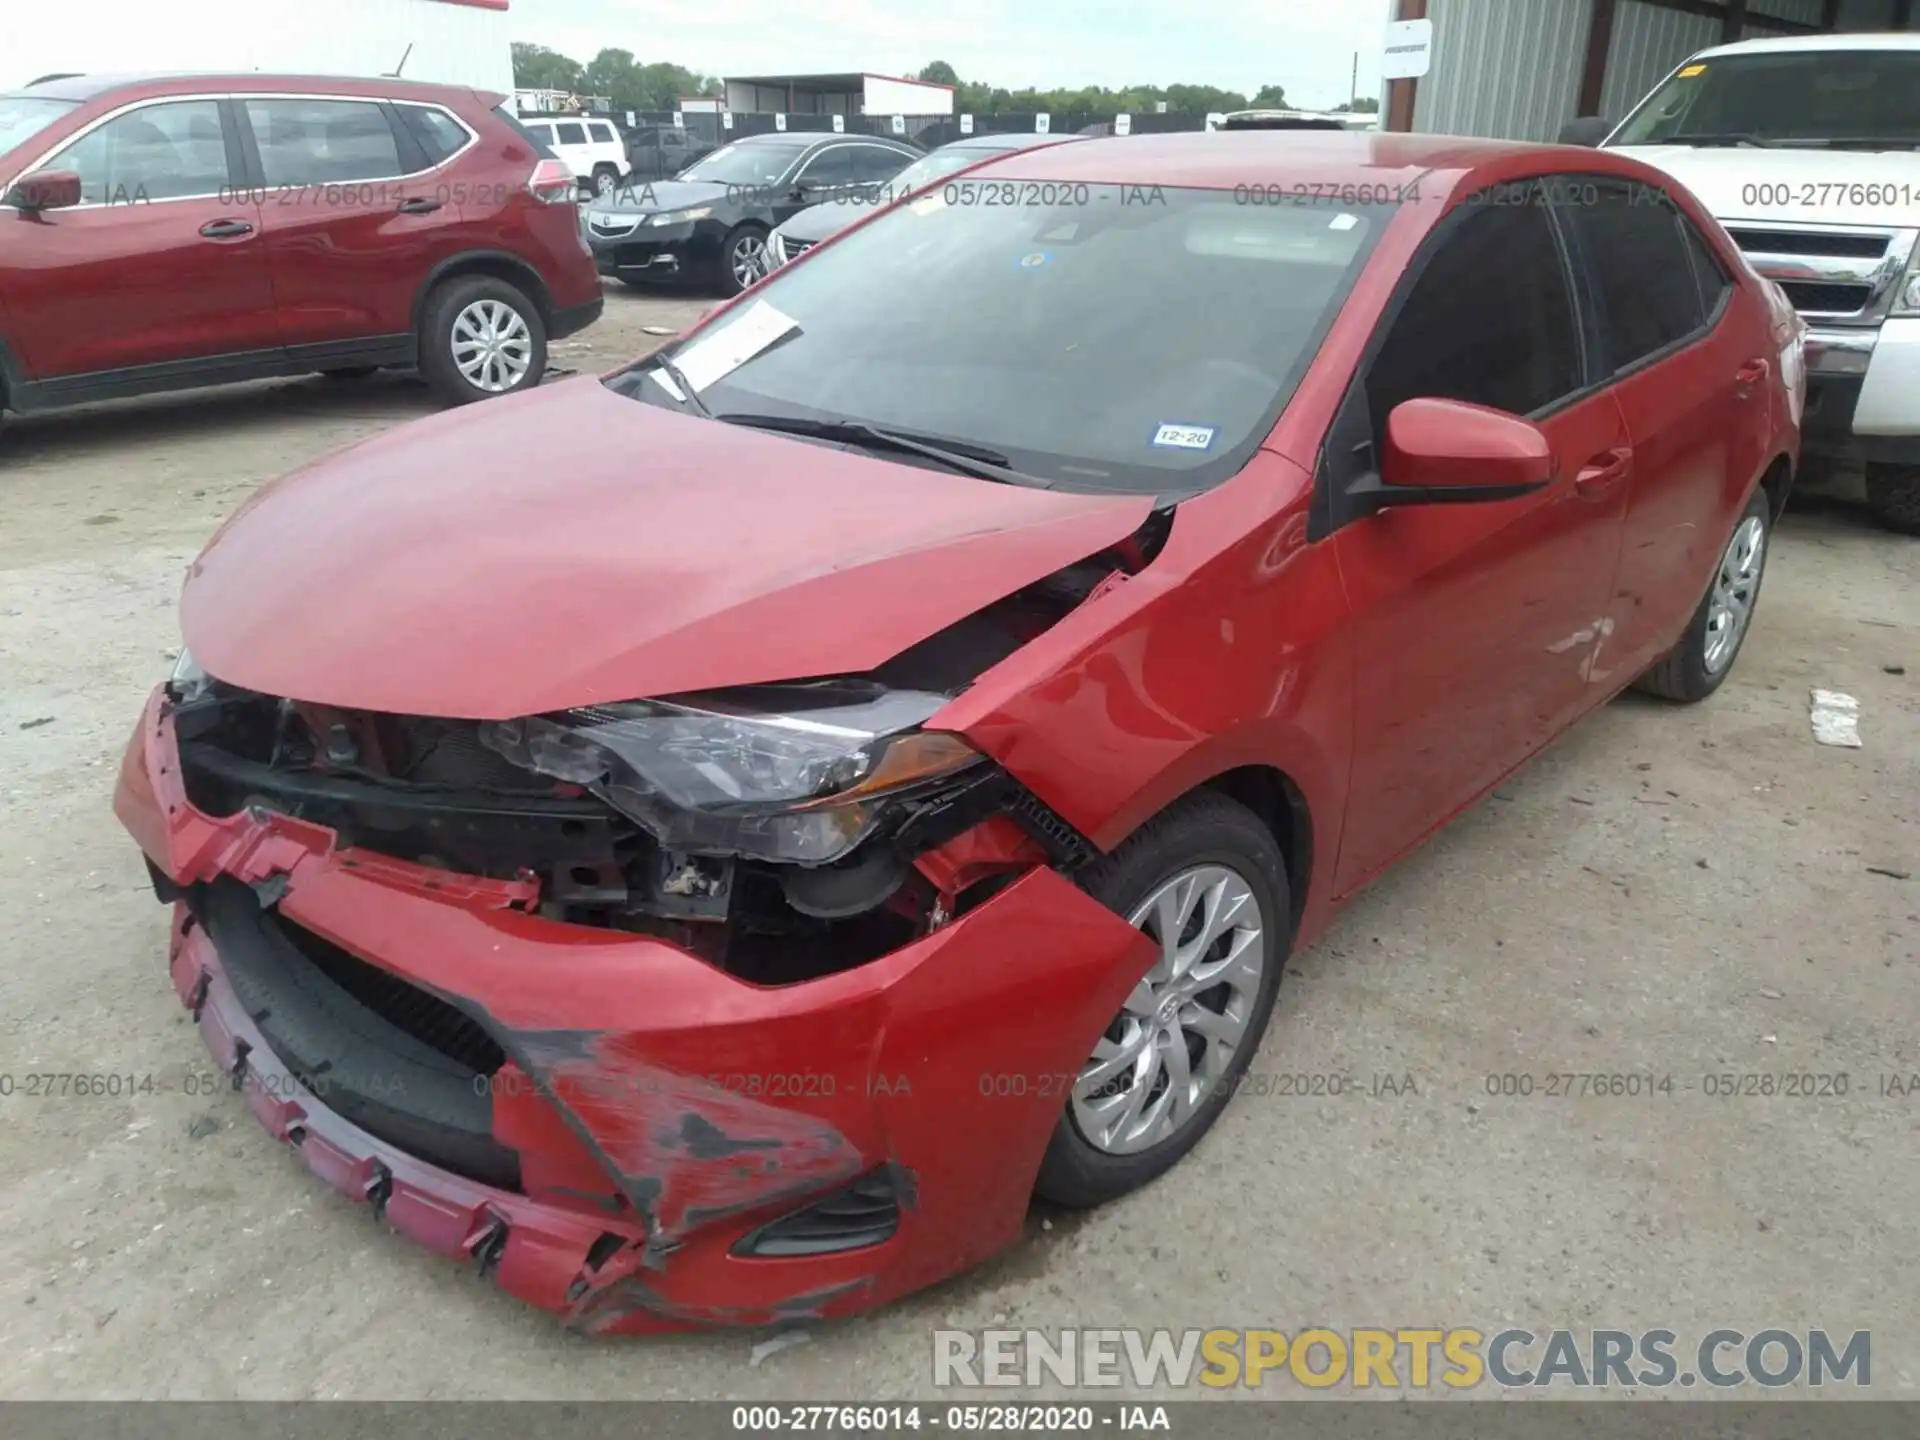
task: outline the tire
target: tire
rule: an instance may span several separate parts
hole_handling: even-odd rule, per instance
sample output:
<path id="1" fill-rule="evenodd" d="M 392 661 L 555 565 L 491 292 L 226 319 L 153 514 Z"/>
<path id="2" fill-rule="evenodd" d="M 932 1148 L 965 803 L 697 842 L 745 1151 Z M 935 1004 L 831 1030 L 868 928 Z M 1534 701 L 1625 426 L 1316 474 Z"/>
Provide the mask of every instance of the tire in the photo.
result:
<path id="1" fill-rule="evenodd" d="M 1231 1047 L 1183 1029 L 1172 1038 L 1155 1021 L 1139 1022 L 1167 960 L 1158 959 L 1086 1063 L 1090 1068 L 1104 1047 L 1154 1056 L 1144 1078 L 1138 1061 L 1129 1061 L 1093 1098 L 1115 1102 L 1141 1088 L 1150 1112 L 1175 1083 L 1162 1066 L 1169 1039 L 1177 1038 L 1199 1095 L 1179 1124 L 1147 1126 L 1132 1148 L 1091 1138 L 1083 1119 L 1082 1079 L 1078 1077 L 1041 1163 L 1034 1193 L 1058 1205 L 1084 1209 L 1124 1195 L 1169 1170 L 1200 1140 L 1223 1112 L 1257 1049 L 1271 1015 L 1291 939 L 1291 904 L 1283 857 L 1269 828 L 1248 809 L 1222 794 L 1204 790 L 1188 796 L 1148 823 L 1111 855 L 1095 863 L 1081 879 L 1085 890 L 1117 913 L 1130 919 L 1143 904 L 1188 873 L 1238 879 L 1257 918 L 1259 936 L 1247 941 L 1244 932 L 1225 931 L 1227 943 L 1238 937 L 1261 958 L 1257 980 L 1227 997 L 1228 982 L 1189 993 L 1185 1002 L 1162 990 L 1154 1013 L 1185 1016 L 1204 1007 L 1219 1019 L 1244 1022 Z M 1237 969 L 1219 964 L 1220 941 L 1193 962 L 1221 975 Z M 1204 899 L 1195 899 L 1190 925 L 1206 918 Z M 1126 1043 L 1144 1032 L 1151 1036 L 1143 1045 Z M 1201 898 L 1213 887 L 1210 877 L 1199 887 Z"/>
<path id="2" fill-rule="evenodd" d="M 1871 463 L 1866 467 L 1865 488 L 1870 511 L 1883 527 L 1901 534 L 1920 535 L 1920 467 L 1882 463 Z"/>
<path id="3" fill-rule="evenodd" d="M 362 366 L 336 367 L 320 372 L 324 378 L 337 381 L 355 381 L 369 377 L 377 372 L 382 367 L 370 365 Z"/>
<path id="4" fill-rule="evenodd" d="M 428 298 L 420 339 L 420 371 L 432 390 L 446 405 L 458 405 L 537 387 L 547 365 L 546 329 L 538 308 L 524 292 L 504 280 L 489 276 L 467 276 L 444 281 Z M 489 388 L 462 371 L 461 356 L 457 356 L 455 329 L 466 316 L 474 323 L 505 313 L 510 314 L 524 331 L 524 342 L 499 357 L 506 369 L 481 371 L 497 379 L 512 371 L 518 377 L 499 388 Z M 463 326 L 469 344 L 476 330 Z M 512 370 L 517 363 L 524 363 L 524 370 Z M 475 307 L 505 307 L 500 310 Z"/>
<path id="5" fill-rule="evenodd" d="M 590 187 L 595 198 L 603 198 L 615 192 L 620 185 L 620 173 L 617 167 L 610 164 L 602 164 L 595 167 L 591 175 Z"/>
<path id="6" fill-rule="evenodd" d="M 722 294 L 729 297 L 741 293 L 751 281 L 743 281 L 739 272 L 742 262 L 741 251 L 751 247 L 760 253 L 761 274 L 765 273 L 766 258 L 764 253 L 768 232 L 764 226 L 749 221 L 738 226 L 728 233 L 723 244 L 718 270 L 718 282 Z"/>
<path id="7" fill-rule="evenodd" d="M 1730 674 L 1747 637 L 1760 594 L 1772 528 L 1771 504 L 1765 490 L 1758 487 L 1731 534 L 1707 591 L 1678 644 L 1634 683 L 1638 690 L 1679 703 L 1697 703 L 1715 692 Z M 1757 525 L 1758 548 L 1745 594 L 1744 617 L 1739 620 L 1729 651 L 1715 655 L 1712 636 L 1718 614 L 1725 613 L 1716 601 L 1724 594 L 1728 578 L 1739 578 L 1742 544 L 1755 534 L 1750 527 Z"/>

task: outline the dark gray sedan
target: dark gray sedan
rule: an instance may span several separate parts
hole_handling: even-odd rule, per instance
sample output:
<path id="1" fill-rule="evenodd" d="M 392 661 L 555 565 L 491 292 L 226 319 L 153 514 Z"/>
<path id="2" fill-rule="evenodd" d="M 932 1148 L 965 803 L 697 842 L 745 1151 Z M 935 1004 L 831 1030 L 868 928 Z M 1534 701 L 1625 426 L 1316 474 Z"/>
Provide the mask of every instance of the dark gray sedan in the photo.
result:
<path id="1" fill-rule="evenodd" d="M 877 136 L 786 132 L 745 137 L 711 152 L 670 180 L 633 183 L 595 200 L 582 213 L 582 229 L 602 274 L 631 283 L 679 282 L 713 286 L 725 295 L 738 293 L 768 269 L 767 236 L 776 226 L 824 196 L 860 192 L 884 184 L 925 153 L 905 142 Z"/>
<path id="2" fill-rule="evenodd" d="M 1078 140 L 1080 135 L 1021 133 L 972 135 L 939 147 L 891 177 L 887 183 L 864 190 L 850 190 L 798 211 L 774 229 L 769 246 L 769 264 L 777 267 L 875 210 L 938 180 L 996 155 Z"/>

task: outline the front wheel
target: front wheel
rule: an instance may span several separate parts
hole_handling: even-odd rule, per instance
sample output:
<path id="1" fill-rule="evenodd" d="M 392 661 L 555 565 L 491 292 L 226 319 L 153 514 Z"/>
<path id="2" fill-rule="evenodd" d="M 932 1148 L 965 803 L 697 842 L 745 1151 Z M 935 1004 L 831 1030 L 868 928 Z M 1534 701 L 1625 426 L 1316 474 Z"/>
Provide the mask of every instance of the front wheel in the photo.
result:
<path id="1" fill-rule="evenodd" d="M 1249 810 L 1224 795 L 1201 791 L 1174 805 L 1093 867 L 1083 882 L 1090 893 L 1151 937 L 1160 951 L 1080 1070 L 1042 1163 L 1035 1193 L 1057 1204 L 1084 1208 L 1116 1198 L 1159 1176 L 1179 1161 L 1216 1122 L 1244 1075 L 1271 1016 L 1290 941 L 1291 911 L 1283 857 L 1268 827 Z"/>
<path id="2" fill-rule="evenodd" d="M 1903 534 L 1920 535 L 1920 466 L 1872 463 L 1866 467 L 1865 485 L 1868 504 L 1873 515 L 1883 527 Z"/>
<path id="3" fill-rule="evenodd" d="M 1634 684 L 1642 691 L 1683 703 L 1695 703 L 1712 694 L 1726 680 L 1748 633 L 1761 588 L 1771 529 L 1771 505 L 1764 489 L 1758 488 L 1735 526 L 1707 592 L 1679 643 Z"/>
<path id="4" fill-rule="evenodd" d="M 620 175 L 616 167 L 603 164 L 594 169 L 591 179 L 591 185 L 594 195 L 599 198 L 611 196 L 619 186 Z"/>
<path id="5" fill-rule="evenodd" d="M 727 296 L 737 295 L 768 272 L 769 260 L 767 249 L 767 232 L 758 225 L 748 224 L 737 228 L 728 235 L 723 245 L 719 278 L 722 291 Z"/>
<path id="6" fill-rule="evenodd" d="M 447 404 L 457 405 L 535 387 L 543 376 L 547 359 L 546 330 L 537 306 L 513 284 L 490 276 L 471 276 L 447 281 L 429 297 L 421 335 L 420 370 L 432 389 Z"/>

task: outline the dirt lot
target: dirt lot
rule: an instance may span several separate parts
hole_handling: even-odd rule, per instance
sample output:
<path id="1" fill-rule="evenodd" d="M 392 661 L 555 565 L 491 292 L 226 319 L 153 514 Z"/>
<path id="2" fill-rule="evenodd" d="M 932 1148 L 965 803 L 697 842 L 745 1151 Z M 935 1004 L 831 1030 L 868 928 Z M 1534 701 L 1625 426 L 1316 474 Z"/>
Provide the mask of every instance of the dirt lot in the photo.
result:
<path id="1" fill-rule="evenodd" d="M 1920 549 L 1832 502 L 1797 510 L 1779 534 L 1757 627 L 1730 685 L 1693 711 L 1625 698 L 1572 734 L 1368 895 L 1294 968 L 1255 1072 L 1412 1076 L 1416 1093 L 1302 1100 L 1251 1087 L 1192 1158 L 1159 1184 L 1092 1217 L 1034 1217 L 1027 1242 L 986 1269 L 750 1366 L 751 1335 L 719 1334 L 641 1342 L 583 1342 L 463 1272 L 416 1251 L 330 1192 L 257 1129 L 236 1097 L 183 1094 L 204 1055 L 164 979 L 164 916 L 109 808 L 110 781 L 137 708 L 178 645 L 174 603 L 183 568 L 221 518 L 274 473 L 428 410 L 423 390 L 401 377 L 350 384 L 305 380 L 12 423 L 0 445 L 0 1071 L 152 1074 L 163 1093 L 115 1099 L 0 1097 L 0 1394 L 10 1397 L 879 1397 L 930 1393 L 930 1329 L 944 1325 L 1397 1326 L 1669 1326 L 1694 1339 L 1711 1326 L 1872 1329 L 1875 1393 L 1920 1384 L 1919 1099 L 1882 1094 L 1883 1076 L 1920 1073 Z M 642 327 L 684 324 L 700 307 L 613 293 L 603 322 L 555 355 L 589 371 L 656 342 Z M 1488 1075 L 1624 1071 L 1672 1078 L 1672 1093 L 1636 1098 L 1494 1097 Z M 1846 1098 L 1707 1097 L 1705 1075 L 1790 1072 L 1848 1075 Z M 1808 733 L 1809 686 L 1861 697 L 1863 750 L 1818 748 Z"/>

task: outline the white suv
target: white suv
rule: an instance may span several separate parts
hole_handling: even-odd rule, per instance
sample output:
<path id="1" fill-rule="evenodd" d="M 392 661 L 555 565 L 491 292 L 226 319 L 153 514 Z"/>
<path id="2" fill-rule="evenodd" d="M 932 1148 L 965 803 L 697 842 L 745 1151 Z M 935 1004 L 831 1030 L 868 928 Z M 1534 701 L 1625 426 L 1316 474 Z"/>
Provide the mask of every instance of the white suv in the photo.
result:
<path id="1" fill-rule="evenodd" d="M 570 166 L 582 186 L 596 196 L 609 195 L 616 190 L 629 171 L 626 147 L 616 127 L 610 120 L 584 116 L 522 118 L 521 126 L 548 146 L 554 156 Z"/>
<path id="2" fill-rule="evenodd" d="M 1676 69 L 1602 143 L 1666 170 L 1694 192 L 1726 227 L 1755 270 L 1779 283 L 1807 323 L 1808 402 L 1803 439 L 1808 452 L 1845 453 L 1865 461 L 1869 502 L 1883 525 L 1920 534 L 1920 154 L 1920 34 L 1825 35 L 1751 41 L 1700 51 Z"/>

